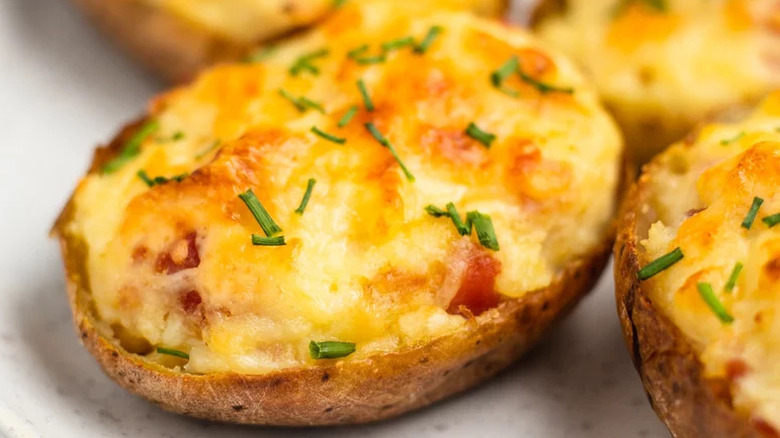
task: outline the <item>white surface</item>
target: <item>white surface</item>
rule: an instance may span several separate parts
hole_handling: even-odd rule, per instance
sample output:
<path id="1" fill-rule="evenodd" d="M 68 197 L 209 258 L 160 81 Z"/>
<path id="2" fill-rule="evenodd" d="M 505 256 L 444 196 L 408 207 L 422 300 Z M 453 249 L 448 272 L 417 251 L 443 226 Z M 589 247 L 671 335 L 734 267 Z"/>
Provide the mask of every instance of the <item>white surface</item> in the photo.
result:
<path id="1" fill-rule="evenodd" d="M 63 0 L 0 0 L 0 241 L 0 430 L 10 438 L 185 437 L 299 437 L 301 430 L 238 427 L 205 423 L 163 412 L 115 386 L 100 371 L 93 359 L 80 347 L 70 324 L 58 251 L 46 232 L 85 168 L 95 144 L 109 138 L 117 127 L 141 112 L 148 97 L 161 86 L 99 38 Z M 665 437 L 669 435 L 650 409 L 620 337 L 613 304 L 610 274 L 577 311 L 522 363 L 478 389 L 401 419 L 370 426 L 305 431 L 315 437 L 480 437 L 497 436 L 562 438 Z"/>

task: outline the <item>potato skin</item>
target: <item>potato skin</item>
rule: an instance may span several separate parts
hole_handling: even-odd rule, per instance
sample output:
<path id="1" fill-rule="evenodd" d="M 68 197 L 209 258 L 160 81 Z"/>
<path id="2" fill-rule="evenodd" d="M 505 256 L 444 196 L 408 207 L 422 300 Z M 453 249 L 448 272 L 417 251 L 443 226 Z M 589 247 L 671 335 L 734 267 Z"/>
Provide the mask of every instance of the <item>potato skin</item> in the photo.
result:
<path id="1" fill-rule="evenodd" d="M 657 163 L 649 163 L 643 170 L 643 174 L 631 187 L 619 214 L 618 232 L 614 252 L 614 272 L 617 310 L 627 347 L 647 393 L 651 404 L 661 420 L 665 422 L 674 437 L 736 437 L 743 438 L 763 436 L 747 419 L 733 410 L 728 383 L 721 379 L 711 379 L 703 377 L 703 367 L 685 336 L 669 319 L 653 306 L 648 289 L 650 283 L 640 282 L 636 275 L 640 267 L 641 240 L 654 219 L 651 209 L 642 210 L 648 205 L 649 180 Z"/>
<path id="2" fill-rule="evenodd" d="M 146 4 L 139 0 L 70 0 L 81 9 L 94 25 L 144 67 L 168 82 L 174 84 L 187 82 L 205 67 L 221 62 L 238 60 L 251 52 L 253 45 L 231 40 L 190 24 L 160 8 L 156 8 Z M 495 0 L 496 8 L 501 11 L 507 10 L 509 0 Z"/>
<path id="3" fill-rule="evenodd" d="M 504 369 L 534 345 L 557 320 L 567 314 L 594 285 L 608 260 L 613 235 L 611 231 L 604 236 L 603 243 L 586 256 L 574 261 L 555 278 L 549 287 L 530 293 L 518 299 L 508 299 L 499 304 L 497 316 L 478 322 L 474 320 L 464 329 L 417 347 L 355 361 L 323 361 L 321 365 L 258 375 L 228 373 L 197 375 L 174 371 L 125 351 L 117 342 L 101 335 L 91 306 L 84 260 L 87 249 L 79 237 L 66 232 L 72 213 L 72 203 L 68 202 L 52 231 L 59 240 L 65 266 L 68 295 L 76 329 L 84 346 L 96 358 L 106 374 L 126 389 L 170 411 L 208 420 L 257 425 L 309 426 L 365 423 L 390 418 L 430 404 L 471 387 Z M 107 146 L 96 151 L 90 171 L 95 171 L 116 154 L 143 121 L 129 125 Z"/>

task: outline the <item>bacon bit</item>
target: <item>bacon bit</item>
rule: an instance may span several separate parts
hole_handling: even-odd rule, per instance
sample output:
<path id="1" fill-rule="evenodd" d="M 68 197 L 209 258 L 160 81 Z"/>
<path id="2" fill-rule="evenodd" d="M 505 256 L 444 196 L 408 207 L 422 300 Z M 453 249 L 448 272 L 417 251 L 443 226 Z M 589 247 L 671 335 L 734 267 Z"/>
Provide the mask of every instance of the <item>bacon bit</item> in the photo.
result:
<path id="1" fill-rule="evenodd" d="M 499 302 L 499 295 L 495 290 L 495 279 L 501 269 L 500 263 L 490 254 L 485 249 L 474 247 L 468 256 L 468 264 L 461 285 L 459 289 L 448 305 L 447 312 L 453 314 L 458 314 L 461 306 L 469 310 L 471 314 L 478 315 L 489 309 L 497 306 Z"/>
<path id="2" fill-rule="evenodd" d="M 193 290 L 187 292 L 180 295 L 179 300 L 183 310 L 187 313 L 193 313 L 196 309 L 202 302 L 202 299 L 198 292 Z"/>
<path id="3" fill-rule="evenodd" d="M 169 275 L 174 274 L 180 271 L 197 267 L 200 263 L 200 259 L 196 241 L 197 235 L 194 231 L 186 235 L 184 239 L 176 242 L 166 251 L 160 254 L 157 258 L 155 266 L 156 272 L 160 273 L 164 272 Z"/>
<path id="4" fill-rule="evenodd" d="M 780 258 L 774 258 L 765 264 L 763 270 L 766 276 L 773 280 L 773 281 L 777 281 L 780 277 Z"/>
<path id="5" fill-rule="evenodd" d="M 731 381 L 735 381 L 745 375 L 749 370 L 747 364 L 741 359 L 732 359 L 727 362 L 725 366 L 726 377 Z"/>
<path id="6" fill-rule="evenodd" d="M 691 217 L 702 211 L 703 211 L 707 208 L 699 208 L 697 209 L 692 209 L 688 210 L 685 214 L 686 217 Z"/>
<path id="7" fill-rule="evenodd" d="M 138 263 L 144 261 L 148 255 L 149 249 L 144 245 L 138 245 L 133 249 L 132 256 L 133 262 Z"/>
<path id="8" fill-rule="evenodd" d="M 486 163 L 488 159 L 487 150 L 465 134 L 464 129 L 454 130 L 450 130 L 432 127 L 422 135 L 420 145 L 430 152 L 433 157 L 441 157 L 458 164 L 470 164 L 476 166 L 480 166 Z"/>
<path id="9" fill-rule="evenodd" d="M 780 437 L 776 429 L 765 420 L 761 418 L 754 418 L 752 421 L 754 428 L 762 435 L 767 438 L 776 438 Z"/>

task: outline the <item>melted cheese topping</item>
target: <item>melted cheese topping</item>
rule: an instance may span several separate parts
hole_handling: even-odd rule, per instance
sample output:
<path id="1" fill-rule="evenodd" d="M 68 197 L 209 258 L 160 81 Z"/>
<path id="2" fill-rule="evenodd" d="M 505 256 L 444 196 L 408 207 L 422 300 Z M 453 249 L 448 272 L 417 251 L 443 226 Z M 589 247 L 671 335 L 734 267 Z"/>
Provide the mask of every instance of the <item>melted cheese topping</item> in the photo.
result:
<path id="1" fill-rule="evenodd" d="M 679 139 L 699 120 L 732 104 L 756 100 L 771 89 L 780 85 L 780 0 L 668 0 L 669 10 L 660 12 L 638 0 L 621 9 L 622 0 L 569 0 L 567 11 L 540 24 L 539 31 L 543 38 L 572 56 L 589 72 L 605 102 L 623 128 L 629 146 L 635 150 L 635 156 L 643 161 L 662 148 Z"/>
<path id="2" fill-rule="evenodd" d="M 153 6 L 162 8 L 198 27 L 237 43 L 249 44 L 268 39 L 293 29 L 314 23 L 333 11 L 336 3 L 334 0 L 142 0 Z M 497 16 L 504 12 L 506 0 L 414 0 L 418 1 L 428 1 L 440 8 L 467 9 L 489 16 Z M 372 1 L 370 0 L 346 0 L 350 1 Z"/>
<path id="3" fill-rule="evenodd" d="M 465 318 L 448 307 L 456 295 L 463 302 L 489 303 L 490 294 L 511 298 L 545 287 L 572 260 L 593 250 L 602 240 L 613 211 L 621 149 L 618 131 L 574 66 L 558 54 L 542 51 L 527 33 L 461 13 L 387 1 L 347 5 L 317 29 L 283 43 L 264 63 L 217 66 L 192 83 L 153 100 L 150 111 L 160 130 L 143 144 L 140 154 L 114 173 L 87 175 L 74 195 L 75 211 L 69 232 L 83 237 L 89 248 L 87 264 L 97 314 L 122 337 L 189 351 L 186 371 L 204 373 L 231 370 L 249 374 L 312 362 L 307 349 L 309 339 L 357 342 L 357 358 L 421 343 L 465 327 Z M 448 218 L 427 215 L 425 205 L 443 206 L 453 201 L 462 216 L 474 210 L 491 216 L 501 251 L 489 251 L 478 244 L 476 233 L 462 238 Z M 536 79 L 575 89 L 574 93 L 542 93 L 513 76 L 504 85 L 518 89 L 521 97 L 510 97 L 492 86 L 489 75 L 513 55 L 533 63 Z M 411 35 L 419 41 L 434 25 L 443 29 L 423 55 L 407 47 L 390 52 L 383 63 L 361 65 L 348 57 L 348 52 L 366 43 L 372 55 L 382 43 Z M 237 195 L 251 188 L 282 230 L 288 245 L 278 247 L 252 246 L 249 235 L 263 231 Z M 416 179 L 408 182 L 390 151 L 377 142 L 362 125 L 374 122 Z M 329 54 L 309 61 L 319 72 L 288 73 L 298 58 L 325 47 Z M 152 177 L 192 173 L 181 181 L 148 187 L 135 174 L 143 168 Z M 489 149 L 464 133 L 470 122 L 497 137 Z M 300 111 L 278 90 L 319 103 L 323 108 Z M 295 214 L 310 177 L 317 180 L 304 215 Z M 367 112 L 356 82 L 362 78 L 376 110 Z M 347 140 L 338 145 L 310 132 L 312 126 Z M 337 123 L 352 106 L 360 109 L 343 129 Z"/>
<path id="4" fill-rule="evenodd" d="M 657 211 L 659 220 L 650 228 L 647 240 L 643 242 L 649 261 L 679 246 L 685 255 L 682 260 L 649 281 L 655 282 L 652 298 L 692 342 L 699 352 L 707 376 L 731 379 L 735 407 L 758 420 L 768 421 L 780 431 L 780 377 L 776 371 L 780 355 L 780 225 L 771 228 L 760 219 L 780 212 L 780 101 L 779 91 L 769 97 L 753 115 L 740 123 L 707 125 L 691 143 L 677 144 L 659 157 L 652 168 L 651 205 Z M 735 319 L 731 324 L 723 324 L 703 301 L 696 288 L 699 282 L 710 282 L 718 298 Z M 747 215 L 755 196 L 764 199 L 750 231 L 740 225 Z M 725 291 L 724 286 L 737 262 L 744 265 L 731 294 Z"/>

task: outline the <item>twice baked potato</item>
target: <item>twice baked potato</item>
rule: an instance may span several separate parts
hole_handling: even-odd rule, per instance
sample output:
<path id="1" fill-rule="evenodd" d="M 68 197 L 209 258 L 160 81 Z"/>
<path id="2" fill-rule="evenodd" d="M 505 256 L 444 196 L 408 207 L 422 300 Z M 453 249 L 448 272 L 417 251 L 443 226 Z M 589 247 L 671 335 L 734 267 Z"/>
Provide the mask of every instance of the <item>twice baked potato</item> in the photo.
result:
<path id="1" fill-rule="evenodd" d="M 663 148 L 680 139 L 698 123 L 735 105 L 746 104 L 753 105 L 772 89 L 780 86 L 780 0 L 575 0 L 560 1 L 548 0 L 540 7 L 535 26 L 539 35 L 549 43 L 570 55 L 586 70 L 625 134 L 628 149 L 639 163 L 645 162 Z"/>
<path id="2" fill-rule="evenodd" d="M 65 260 L 70 303 L 84 344 L 117 383 L 169 410 L 208 419 L 256 424 L 309 425 L 368 422 L 400 414 L 473 386 L 518 358 L 594 284 L 608 257 L 622 154 L 620 133 L 574 65 L 558 54 L 544 50 L 528 33 L 471 15 L 408 2 L 366 1 L 347 4 L 316 29 L 284 42 L 262 62 L 216 66 L 194 80 L 155 99 L 143 120 L 124 129 L 111 144 L 97 151 L 91 170 L 80 183 L 55 227 Z"/>
<path id="3" fill-rule="evenodd" d="M 251 59 L 258 44 L 305 27 L 321 20 L 346 2 L 361 0 L 71 0 L 107 35 L 149 69 L 169 81 L 176 83 L 188 80 L 204 67 L 223 61 L 233 61 L 245 58 Z M 444 9 L 469 9 L 484 15 L 497 17 L 505 12 L 508 0 L 399 0 L 428 2 Z"/>
<path id="4" fill-rule="evenodd" d="M 649 163 L 628 196 L 621 219 L 615 251 L 615 274 L 618 311 L 627 343 L 654 408 L 675 437 L 777 437 L 780 430 L 780 386 L 777 369 L 780 352 L 778 321 L 780 302 L 780 209 L 780 92 L 775 92 L 751 115 L 735 123 L 715 123 L 704 126 L 681 143 L 676 144 Z"/>

